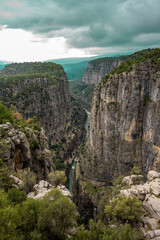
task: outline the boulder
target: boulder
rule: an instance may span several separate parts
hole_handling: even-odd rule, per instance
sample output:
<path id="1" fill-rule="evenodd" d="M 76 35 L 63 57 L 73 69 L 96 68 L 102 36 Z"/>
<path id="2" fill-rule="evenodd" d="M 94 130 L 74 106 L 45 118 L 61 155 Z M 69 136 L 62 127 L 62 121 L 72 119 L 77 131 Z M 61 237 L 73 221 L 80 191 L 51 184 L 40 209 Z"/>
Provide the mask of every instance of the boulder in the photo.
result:
<path id="1" fill-rule="evenodd" d="M 17 185 L 21 185 L 22 181 L 18 178 L 16 176 L 10 175 L 11 178 L 14 179 L 14 180 Z"/>
<path id="2" fill-rule="evenodd" d="M 145 217 L 143 217 L 142 220 L 145 225 L 146 229 L 148 227 L 152 230 L 156 230 L 157 228 L 157 220 L 153 218 Z"/>
<path id="3" fill-rule="evenodd" d="M 43 180 L 41 180 L 38 184 L 34 185 L 33 189 L 36 191 L 28 193 L 27 197 L 30 198 L 37 199 L 41 199 L 48 193 L 55 188 L 55 187 L 48 182 Z M 57 189 L 59 189 L 63 195 L 70 198 L 71 199 L 72 199 L 72 195 L 67 188 L 63 185 L 59 185 L 58 184 Z"/>
<path id="4" fill-rule="evenodd" d="M 160 173 L 159 173 L 155 171 L 151 170 L 152 171 L 149 171 L 147 175 L 147 179 L 150 181 L 156 178 L 159 178 L 160 177 Z"/>
<path id="5" fill-rule="evenodd" d="M 127 176 L 123 178 L 123 180 L 122 184 L 127 185 L 139 184 L 143 182 L 143 175 L 130 175 L 132 176 Z"/>
<path id="6" fill-rule="evenodd" d="M 160 198 L 157 197 L 153 195 L 148 194 L 146 197 L 144 203 L 143 201 L 143 205 L 145 209 L 150 215 L 151 217 L 156 219 L 159 220 L 160 218 Z"/>

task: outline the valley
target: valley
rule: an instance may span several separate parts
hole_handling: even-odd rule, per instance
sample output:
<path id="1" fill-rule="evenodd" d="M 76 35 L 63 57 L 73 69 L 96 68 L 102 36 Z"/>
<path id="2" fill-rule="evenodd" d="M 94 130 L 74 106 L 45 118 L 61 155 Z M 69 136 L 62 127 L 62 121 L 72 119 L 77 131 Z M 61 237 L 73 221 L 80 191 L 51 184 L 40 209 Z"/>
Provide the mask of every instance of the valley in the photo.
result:
<path id="1" fill-rule="evenodd" d="M 40 212 L 27 233 L 27 228 L 21 233 L 22 239 L 36 239 L 85 240 L 111 239 L 120 240 L 124 239 L 131 240 L 152 239 L 157 240 L 156 237 L 160 237 L 159 226 L 160 166 L 160 105 L 160 49 L 146 49 L 127 56 L 102 57 L 97 59 L 78 62 L 73 59 L 69 64 L 64 60 L 62 65 L 53 62 L 13 63 L 4 67 L 0 75 L 0 179 L 4 176 L 3 171 L 10 171 L 7 176 L 12 172 L 20 181 L 24 181 L 22 174 L 32 176 L 34 184 L 31 184 L 30 191 L 23 188 L 23 192 L 34 196 L 31 206 L 41 203 L 34 197 L 46 190 L 42 204 L 52 211 L 50 198 L 54 198 L 53 205 L 54 212 L 59 216 L 55 209 L 59 209 L 65 204 L 54 230 L 54 221 L 51 215 L 48 219 L 49 210 L 45 214 L 39 205 L 32 210 Z M 9 190 L 12 186 L 7 178 L 5 186 L 1 188 L 3 199 L 9 198 Z M 73 203 L 64 199 L 56 189 L 61 189 L 62 194 L 66 195 L 65 185 L 69 189 Z M 17 232 L 21 223 L 17 220 L 16 224 L 11 223 L 15 237 L 13 239 L 17 240 Z M 5 199 L 7 205 L 18 214 L 18 206 Z M 73 210 L 74 215 L 63 215 L 66 207 Z M 60 222 L 66 218 L 68 222 Z M 30 203 L 26 201 L 21 206 Z M 5 232 L 7 227 L 2 225 Z M 42 188 L 40 181 L 44 181 Z M 56 191 L 48 195 L 51 190 Z M 45 219 L 47 224 L 43 226 Z M 76 214 L 77 209 L 80 215 Z M 66 225 L 66 230 L 62 228 Z"/>

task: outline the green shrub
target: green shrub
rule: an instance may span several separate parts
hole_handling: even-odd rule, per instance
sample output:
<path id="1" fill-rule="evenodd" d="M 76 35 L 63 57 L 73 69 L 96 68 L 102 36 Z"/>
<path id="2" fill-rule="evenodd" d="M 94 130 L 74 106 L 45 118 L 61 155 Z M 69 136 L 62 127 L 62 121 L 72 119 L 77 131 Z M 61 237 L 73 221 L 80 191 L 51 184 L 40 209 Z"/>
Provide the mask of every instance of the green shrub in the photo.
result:
<path id="1" fill-rule="evenodd" d="M 8 198 L 14 205 L 15 203 L 15 205 L 20 203 L 26 200 L 27 197 L 26 196 L 23 191 L 21 191 L 16 188 L 12 188 L 8 190 Z"/>
<path id="2" fill-rule="evenodd" d="M 36 183 L 36 177 L 34 173 L 30 171 L 30 168 L 22 170 L 21 171 L 21 178 L 22 182 L 21 187 L 26 193 L 30 193 L 28 192 L 32 191 L 33 187 Z"/>
<path id="3" fill-rule="evenodd" d="M 107 227 L 107 228 L 102 239 L 103 240 L 143 240 L 144 238 L 143 234 L 139 231 L 135 229 L 134 229 L 128 224 L 124 224 L 126 225 L 121 225 L 113 227 Z"/>
<path id="4" fill-rule="evenodd" d="M 10 177 L 11 173 L 11 171 L 5 164 L 1 158 L 0 159 L 0 189 L 3 189 L 7 191 L 8 189 L 12 187 L 13 184 L 15 184 L 14 180 L 12 180 L 14 179 Z"/>
<path id="5" fill-rule="evenodd" d="M 92 219 L 89 222 L 89 229 L 86 229 L 84 225 L 81 225 L 81 226 L 77 228 L 77 232 L 76 236 L 71 238 L 71 240 L 101 240 L 103 236 L 105 229 L 105 225 L 100 221 L 99 220 L 96 224 Z"/>
<path id="6" fill-rule="evenodd" d="M 56 171 L 49 174 L 49 179 L 51 183 L 52 184 L 56 187 L 60 184 L 64 184 L 66 182 L 67 178 L 65 175 L 66 174 L 62 171 Z"/>
<path id="7" fill-rule="evenodd" d="M 39 149 L 39 142 L 37 140 L 33 140 L 30 144 L 30 148 L 33 149 Z"/>
<path id="8" fill-rule="evenodd" d="M 76 222 L 77 212 L 75 204 L 72 203 L 67 197 L 63 196 L 59 190 L 58 189 L 54 189 L 45 196 L 42 202 L 41 203 L 41 210 L 39 215 L 38 226 L 42 234 L 44 240 L 45 239 L 59 239 L 61 240 L 66 239 L 69 233 L 70 235 L 72 230 L 76 225 Z"/>
<path id="9" fill-rule="evenodd" d="M 11 112 L 8 110 L 6 106 L 4 106 L 4 105 L 0 100 L 0 124 L 3 124 L 7 122 L 13 123 L 14 119 Z"/>
<path id="10" fill-rule="evenodd" d="M 135 167 L 137 166 L 133 167 L 130 173 L 130 175 L 138 175 L 142 174 L 141 169 L 140 171 L 139 167 Z"/>
<path id="11" fill-rule="evenodd" d="M 119 195 L 117 197 L 111 201 L 110 202 L 109 204 L 105 206 L 105 213 L 108 220 L 111 220 L 116 218 L 119 221 L 125 222 L 127 221 L 131 223 L 132 223 L 136 222 L 140 220 L 143 213 L 143 211 L 142 202 L 135 197 L 131 198 L 132 197 L 127 197 Z"/>

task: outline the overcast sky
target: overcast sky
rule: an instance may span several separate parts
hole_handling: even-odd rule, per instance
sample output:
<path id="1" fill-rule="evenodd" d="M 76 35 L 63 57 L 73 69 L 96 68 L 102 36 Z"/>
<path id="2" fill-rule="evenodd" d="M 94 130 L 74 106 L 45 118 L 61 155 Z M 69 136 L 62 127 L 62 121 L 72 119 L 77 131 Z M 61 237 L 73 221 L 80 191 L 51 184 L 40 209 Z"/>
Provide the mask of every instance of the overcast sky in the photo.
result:
<path id="1" fill-rule="evenodd" d="M 128 52 L 146 48 L 160 47 L 160 0 L 0 0 L 0 60 L 17 61 L 30 61 L 51 59 L 65 57 L 78 57 L 103 54 L 109 52 Z"/>

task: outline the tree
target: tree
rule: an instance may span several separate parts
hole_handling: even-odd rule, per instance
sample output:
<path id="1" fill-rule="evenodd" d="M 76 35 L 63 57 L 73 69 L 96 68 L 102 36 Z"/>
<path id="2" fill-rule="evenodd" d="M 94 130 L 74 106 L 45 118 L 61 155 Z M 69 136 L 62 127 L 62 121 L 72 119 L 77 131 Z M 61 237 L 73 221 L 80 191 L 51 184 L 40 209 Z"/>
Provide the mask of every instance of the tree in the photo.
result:
<path id="1" fill-rule="evenodd" d="M 117 240 L 143 240 L 144 238 L 143 234 L 139 231 L 137 229 L 133 229 L 130 225 L 131 224 L 126 224 L 124 225 L 120 225 L 112 227 L 107 227 L 102 239 L 103 240 L 114 240 L 112 239 Z"/>
<path id="2" fill-rule="evenodd" d="M 56 187 L 60 184 L 64 184 L 66 182 L 67 178 L 65 175 L 64 171 L 56 171 L 49 174 L 49 179 L 51 183 L 52 184 Z"/>
<path id="3" fill-rule="evenodd" d="M 73 229 L 76 225 L 76 221 L 77 213 L 76 207 L 67 197 L 63 196 L 59 190 L 55 189 L 50 192 L 49 192 L 47 196 L 44 197 L 43 201 L 41 201 L 41 209 L 38 222 L 38 227 L 41 231 L 44 240 L 51 239 L 61 240 L 66 239 L 67 235 L 71 233 Z"/>
<path id="4" fill-rule="evenodd" d="M 5 164 L 1 158 L 0 159 L 0 189 L 3 189 L 7 191 L 8 189 L 12 187 L 13 184 L 15 184 L 14 180 L 12 180 L 14 179 L 10 177 L 11 173 L 11 171 Z"/>
<path id="5" fill-rule="evenodd" d="M 26 196 L 24 192 L 19 190 L 15 187 L 8 189 L 8 196 L 7 196 L 10 201 L 15 205 L 20 203 L 26 200 L 27 197 Z"/>
<path id="6" fill-rule="evenodd" d="M 12 114 L 7 108 L 8 107 L 4 106 L 4 105 L 0 100 L 0 124 L 3 124 L 7 122 L 7 121 L 13 123 L 14 120 Z"/>
<path id="7" fill-rule="evenodd" d="M 21 187 L 26 193 L 29 193 L 33 188 L 33 187 L 36 183 L 36 178 L 34 173 L 30 171 L 30 168 L 23 170 L 21 170 L 21 178 L 22 182 Z"/>
<path id="8" fill-rule="evenodd" d="M 16 226 L 17 228 L 15 221 L 15 210 L 13 206 L 11 204 L 7 196 L 7 194 L 4 190 L 0 190 L 0 239 L 3 240 L 16 240 Z"/>
<path id="9" fill-rule="evenodd" d="M 136 222 L 140 220 L 143 213 L 143 211 L 142 202 L 138 199 L 135 197 L 127 197 L 120 195 L 119 195 L 114 199 L 109 203 L 109 204 L 105 206 L 105 212 L 107 219 L 112 219 L 116 218 L 119 221 L 125 222 L 127 221 L 131 223 L 132 223 Z"/>

